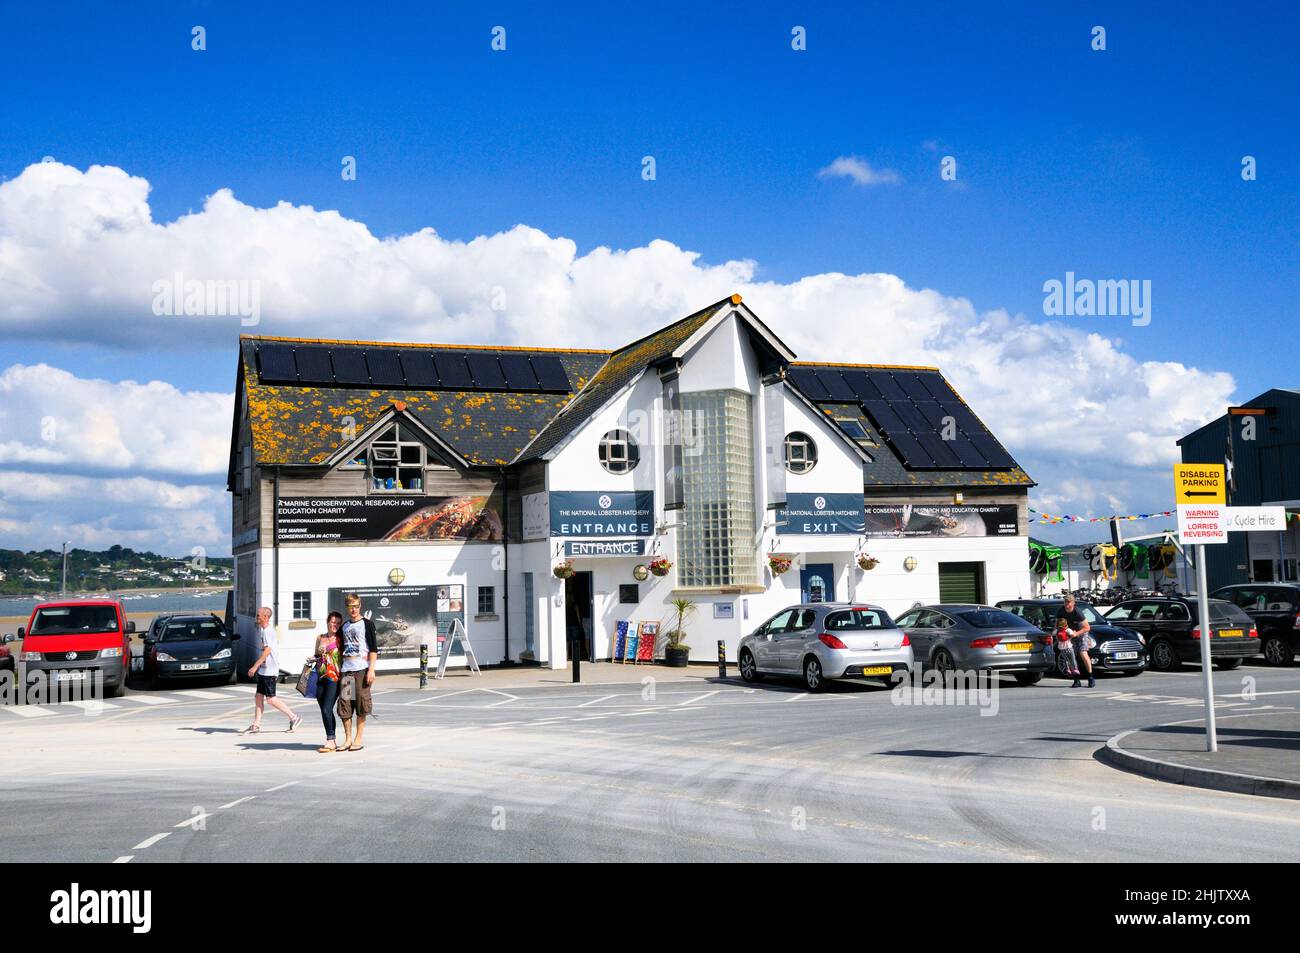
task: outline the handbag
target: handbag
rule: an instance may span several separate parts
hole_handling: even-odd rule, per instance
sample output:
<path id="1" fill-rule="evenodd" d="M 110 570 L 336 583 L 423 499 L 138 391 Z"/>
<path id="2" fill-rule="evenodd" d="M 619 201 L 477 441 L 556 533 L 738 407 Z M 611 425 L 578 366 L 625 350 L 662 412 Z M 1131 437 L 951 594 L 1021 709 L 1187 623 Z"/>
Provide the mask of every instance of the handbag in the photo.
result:
<path id="1" fill-rule="evenodd" d="M 307 661 L 298 679 L 296 689 L 302 696 L 309 698 L 315 698 L 317 694 L 317 687 L 318 677 L 314 661 Z"/>

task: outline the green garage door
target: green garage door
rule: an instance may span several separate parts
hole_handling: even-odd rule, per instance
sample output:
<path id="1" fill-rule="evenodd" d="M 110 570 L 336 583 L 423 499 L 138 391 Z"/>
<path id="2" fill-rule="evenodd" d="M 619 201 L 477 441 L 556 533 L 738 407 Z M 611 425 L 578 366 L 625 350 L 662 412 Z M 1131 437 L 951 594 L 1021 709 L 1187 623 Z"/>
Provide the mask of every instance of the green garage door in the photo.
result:
<path id="1" fill-rule="evenodd" d="M 971 603 L 980 604 L 984 603 L 983 563 L 979 562 L 939 563 L 939 590 L 941 603 Z"/>

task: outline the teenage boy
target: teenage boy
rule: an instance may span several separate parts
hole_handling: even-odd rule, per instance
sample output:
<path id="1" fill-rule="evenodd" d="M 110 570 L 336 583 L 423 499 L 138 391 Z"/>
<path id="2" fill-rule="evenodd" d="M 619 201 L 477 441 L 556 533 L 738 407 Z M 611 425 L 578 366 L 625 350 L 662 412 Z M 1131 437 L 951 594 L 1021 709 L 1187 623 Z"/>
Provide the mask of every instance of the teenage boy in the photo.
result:
<path id="1" fill-rule="evenodd" d="M 345 739 L 340 751 L 360 751 L 364 747 L 363 738 L 366 721 L 373 708 L 371 689 L 374 680 L 377 655 L 376 631 L 373 621 L 362 616 L 360 597 L 353 593 L 344 598 L 348 618 L 341 629 L 341 676 L 338 712 L 343 724 Z M 352 723 L 354 711 L 357 723 L 354 739 Z"/>

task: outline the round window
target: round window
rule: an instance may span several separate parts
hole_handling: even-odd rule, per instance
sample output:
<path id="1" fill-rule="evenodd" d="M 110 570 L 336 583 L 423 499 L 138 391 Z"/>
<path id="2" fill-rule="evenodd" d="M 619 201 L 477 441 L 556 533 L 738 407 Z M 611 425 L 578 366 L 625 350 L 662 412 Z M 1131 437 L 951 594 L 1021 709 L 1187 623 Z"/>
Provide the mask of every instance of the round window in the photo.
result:
<path id="1" fill-rule="evenodd" d="M 817 461 L 817 448 L 811 437 L 801 432 L 792 432 L 786 436 L 784 444 L 785 460 L 787 469 L 793 473 L 806 473 L 814 467 Z"/>
<path id="2" fill-rule="evenodd" d="M 619 429 L 606 433 L 599 443 L 599 456 L 601 464 L 611 473 L 622 474 L 630 472 L 639 463 L 639 448 L 628 431 Z"/>

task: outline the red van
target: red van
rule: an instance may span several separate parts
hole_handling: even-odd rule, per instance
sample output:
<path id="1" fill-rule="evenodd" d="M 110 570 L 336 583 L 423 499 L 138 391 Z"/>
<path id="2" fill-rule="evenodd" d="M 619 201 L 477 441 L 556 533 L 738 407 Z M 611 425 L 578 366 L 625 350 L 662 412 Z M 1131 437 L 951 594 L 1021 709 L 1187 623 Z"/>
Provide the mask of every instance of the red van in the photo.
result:
<path id="1" fill-rule="evenodd" d="M 19 628 L 17 635 L 24 640 L 20 659 L 28 672 L 49 672 L 58 683 L 93 681 L 102 675 L 103 697 L 113 697 L 120 693 L 125 685 L 130 659 L 129 638 L 135 627 L 133 622 L 127 622 L 121 602 L 106 600 L 68 600 L 40 604 L 35 607 L 25 629 Z"/>

